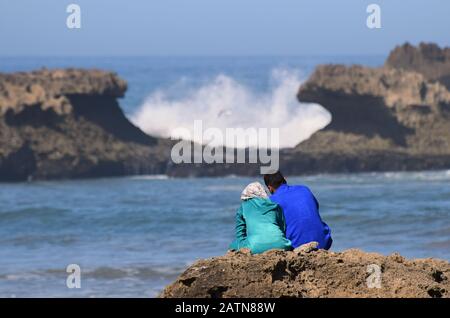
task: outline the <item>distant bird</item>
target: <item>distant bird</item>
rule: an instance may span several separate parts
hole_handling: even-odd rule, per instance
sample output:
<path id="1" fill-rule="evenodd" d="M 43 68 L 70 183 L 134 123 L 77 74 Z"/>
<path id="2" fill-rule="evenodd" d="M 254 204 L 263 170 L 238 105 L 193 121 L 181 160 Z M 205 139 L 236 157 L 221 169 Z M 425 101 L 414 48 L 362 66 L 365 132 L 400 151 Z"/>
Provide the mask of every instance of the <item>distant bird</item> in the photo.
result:
<path id="1" fill-rule="evenodd" d="M 223 116 L 228 116 L 232 115 L 232 111 L 229 109 L 224 109 L 220 110 L 218 114 L 218 118 L 222 117 Z"/>

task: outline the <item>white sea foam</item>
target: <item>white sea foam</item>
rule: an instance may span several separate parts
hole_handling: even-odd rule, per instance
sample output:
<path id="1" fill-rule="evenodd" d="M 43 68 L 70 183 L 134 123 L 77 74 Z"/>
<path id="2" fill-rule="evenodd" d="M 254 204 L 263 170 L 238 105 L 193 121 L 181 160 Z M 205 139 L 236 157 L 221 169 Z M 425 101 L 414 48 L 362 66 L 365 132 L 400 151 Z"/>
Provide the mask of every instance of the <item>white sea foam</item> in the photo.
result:
<path id="1" fill-rule="evenodd" d="M 219 128 L 224 134 L 226 128 L 280 128 L 280 147 L 293 147 L 330 123 L 331 119 L 330 113 L 320 105 L 309 103 L 299 103 L 296 97 L 297 92 L 301 83 L 299 72 L 291 70 L 274 69 L 271 80 L 273 84 L 267 92 L 263 93 L 257 92 L 242 84 L 230 77 L 222 74 L 217 76 L 210 82 L 193 90 L 185 89 L 179 89 L 183 96 L 172 97 L 170 88 L 153 92 L 139 109 L 131 116 L 131 120 L 146 133 L 162 137 L 180 137 L 184 139 L 191 139 L 195 138 L 193 131 L 194 120 L 203 120 L 203 129 L 212 128 Z M 181 128 L 185 129 L 191 133 L 184 136 L 174 136 L 174 130 Z M 188 85 L 188 80 L 183 79 L 176 87 Z M 257 146 L 251 144 L 247 146 Z M 197 142 L 202 141 L 193 139 Z"/>
<path id="2" fill-rule="evenodd" d="M 382 176 L 387 179 L 399 180 L 403 180 L 408 179 L 406 180 L 429 181 L 443 181 L 450 180 L 450 170 L 438 170 L 436 171 L 430 171 L 408 172 L 390 172 L 382 173 Z"/>
<path id="3" fill-rule="evenodd" d="M 139 175 L 137 176 L 133 176 L 129 177 L 130 179 L 137 180 L 168 180 L 170 179 L 169 176 L 165 175 Z"/>

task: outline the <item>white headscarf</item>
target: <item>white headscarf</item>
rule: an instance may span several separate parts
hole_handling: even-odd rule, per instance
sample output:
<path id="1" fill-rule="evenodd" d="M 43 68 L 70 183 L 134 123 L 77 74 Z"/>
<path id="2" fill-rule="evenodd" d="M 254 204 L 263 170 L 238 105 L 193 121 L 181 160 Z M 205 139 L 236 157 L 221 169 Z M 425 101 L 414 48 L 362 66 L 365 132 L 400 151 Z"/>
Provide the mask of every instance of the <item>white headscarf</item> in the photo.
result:
<path id="1" fill-rule="evenodd" d="M 264 187 L 258 182 L 253 182 L 248 185 L 243 191 L 241 195 L 241 200 L 248 200 L 254 198 L 266 198 L 268 197 L 267 192 L 266 192 Z"/>

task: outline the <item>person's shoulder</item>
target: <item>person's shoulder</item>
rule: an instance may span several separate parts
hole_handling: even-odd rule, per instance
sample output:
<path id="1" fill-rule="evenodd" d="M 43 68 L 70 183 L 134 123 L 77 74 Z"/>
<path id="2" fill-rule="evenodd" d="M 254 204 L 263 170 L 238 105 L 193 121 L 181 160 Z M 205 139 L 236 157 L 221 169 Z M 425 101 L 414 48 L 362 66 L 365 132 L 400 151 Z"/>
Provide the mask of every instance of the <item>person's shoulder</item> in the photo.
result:
<path id="1" fill-rule="evenodd" d="M 270 199 L 270 198 L 255 197 L 250 199 L 242 201 L 242 205 L 261 204 L 269 204 L 273 202 Z"/>
<path id="2" fill-rule="evenodd" d="M 293 192 L 304 197 L 313 197 L 314 195 L 313 193 L 308 186 L 304 185 L 294 185 L 296 186 L 292 186 Z"/>
<path id="3" fill-rule="evenodd" d="M 290 189 L 298 191 L 307 192 L 311 192 L 311 190 L 305 185 L 293 185 L 289 186 L 290 188 Z"/>
<path id="4" fill-rule="evenodd" d="M 278 204 L 278 203 L 271 200 L 271 198 L 254 198 L 248 201 L 251 201 L 253 206 L 260 207 L 261 209 L 261 207 L 273 209 L 277 208 Z"/>
<path id="5" fill-rule="evenodd" d="M 268 205 L 277 205 L 277 203 L 271 200 L 271 197 L 266 197 L 268 198 L 257 198 L 257 199 L 261 204 Z"/>

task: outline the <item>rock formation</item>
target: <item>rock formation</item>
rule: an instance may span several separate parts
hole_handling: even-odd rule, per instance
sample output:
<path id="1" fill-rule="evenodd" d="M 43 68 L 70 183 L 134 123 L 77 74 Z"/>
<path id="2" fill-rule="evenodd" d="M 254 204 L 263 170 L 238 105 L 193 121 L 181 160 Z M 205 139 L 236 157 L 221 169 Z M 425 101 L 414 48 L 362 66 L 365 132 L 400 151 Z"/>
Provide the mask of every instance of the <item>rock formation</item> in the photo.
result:
<path id="1" fill-rule="evenodd" d="M 295 148 L 292 158 L 308 158 L 316 167 L 315 171 L 361 171 L 443 169 L 450 167 L 450 92 L 440 83 L 429 81 L 422 74 L 388 67 L 378 68 L 370 68 L 361 66 L 326 65 L 318 67 L 305 84 L 301 86 L 298 96 L 301 101 L 319 103 L 332 113 L 332 123 Z M 307 171 L 315 168 L 310 166 Z"/>
<path id="2" fill-rule="evenodd" d="M 332 113 L 332 123 L 295 148 L 280 150 L 280 167 L 287 174 L 404 170 L 450 169 L 450 94 L 448 88 L 449 48 L 441 49 L 434 45 L 421 44 L 417 49 L 407 44 L 394 49 L 384 67 L 372 68 L 361 66 L 327 65 L 318 66 L 311 76 L 298 90 L 299 101 L 319 103 Z M 259 175 L 259 164 L 173 164 L 169 158 L 173 141 L 148 136 L 128 121 L 118 104 L 117 99 L 123 96 L 127 86 L 125 82 L 112 73 L 95 70 L 44 70 L 27 73 L 0 74 L 0 181 L 17 180 L 95 177 L 134 174 L 165 174 L 177 176 Z"/>
<path id="3" fill-rule="evenodd" d="M 381 171 L 393 171 L 443 169 L 450 169 L 450 93 L 444 85 L 417 72 L 389 66 L 374 68 L 361 66 L 323 65 L 317 67 L 311 76 L 299 89 L 298 96 L 299 101 L 318 103 L 332 113 L 332 120 L 329 125 L 293 149 L 281 149 L 280 154 L 280 162 L 281 170 L 288 174 Z M 178 165 L 171 168 L 170 173 L 174 175 L 224 175 L 228 174 L 247 175 L 256 175 L 260 172 L 257 164 L 210 165 L 200 164 L 195 166 L 191 165 Z M 426 62 L 434 65 L 430 56 Z M 396 53 L 397 59 L 401 59 L 401 53 Z"/>
<path id="4" fill-rule="evenodd" d="M 404 44 L 404 45 L 396 47 L 390 54 L 386 62 L 387 66 L 420 73 L 428 79 L 440 82 L 450 90 L 450 48 L 446 48 L 442 49 L 434 43 L 420 43 L 418 47 L 415 47 L 408 43 Z"/>
<path id="5" fill-rule="evenodd" d="M 123 96 L 127 86 L 125 82 L 112 73 L 93 70 L 69 70 L 44 70 L 28 73 L 0 74 L 0 181 L 19 180 L 109 176 L 142 173 L 158 173 L 165 168 L 166 160 L 158 160 L 158 140 L 145 134 L 127 120 L 119 106 L 116 99 Z"/>
<path id="6" fill-rule="evenodd" d="M 258 297 L 268 298 L 277 297 L 300 297 L 305 298 L 328 297 L 362 297 L 366 298 L 379 297 L 410 297 L 433 298 L 450 297 L 450 264 L 446 261 L 434 259 L 420 259 L 408 260 L 398 254 L 388 256 L 372 253 L 367 253 L 354 249 L 344 251 L 339 253 L 300 247 L 296 250 L 289 252 L 272 250 L 258 255 L 252 255 L 246 251 L 230 252 L 224 256 L 198 261 L 191 266 L 173 283 L 166 287 L 160 296 L 167 298 L 179 297 L 184 298 L 207 298 Z"/>

